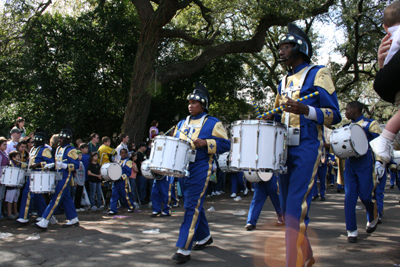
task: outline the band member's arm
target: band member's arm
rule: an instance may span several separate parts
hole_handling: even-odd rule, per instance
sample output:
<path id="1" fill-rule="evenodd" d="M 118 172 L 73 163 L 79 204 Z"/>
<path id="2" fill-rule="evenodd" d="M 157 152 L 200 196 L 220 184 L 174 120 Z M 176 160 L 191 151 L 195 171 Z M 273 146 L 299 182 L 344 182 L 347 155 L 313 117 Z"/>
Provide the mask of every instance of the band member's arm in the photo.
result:
<path id="1" fill-rule="evenodd" d="M 123 174 L 122 174 L 121 178 L 124 180 L 128 179 L 131 175 L 132 169 L 132 161 L 128 160 L 125 165 L 122 169 Z"/>
<path id="2" fill-rule="evenodd" d="M 77 151 L 76 149 L 71 149 L 68 153 L 66 158 L 67 158 L 66 164 L 67 162 L 67 168 L 69 172 L 71 172 L 75 170 L 79 169 L 79 161 Z"/>
<path id="3" fill-rule="evenodd" d="M 226 132 L 221 122 L 218 121 L 214 126 L 212 133 L 212 139 L 206 139 L 207 143 L 207 148 L 208 154 L 221 154 L 230 150 L 231 145 Z"/>

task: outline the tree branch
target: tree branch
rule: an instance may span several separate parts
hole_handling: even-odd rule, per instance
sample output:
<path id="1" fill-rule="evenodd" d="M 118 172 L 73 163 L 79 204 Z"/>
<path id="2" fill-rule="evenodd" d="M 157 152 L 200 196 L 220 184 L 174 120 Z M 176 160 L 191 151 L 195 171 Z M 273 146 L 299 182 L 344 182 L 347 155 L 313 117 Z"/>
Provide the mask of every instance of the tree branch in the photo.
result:
<path id="1" fill-rule="evenodd" d="M 199 46 L 208 46 L 213 44 L 215 40 L 215 39 L 220 33 L 220 31 L 216 31 L 211 37 L 210 39 L 200 39 L 194 38 L 185 32 L 181 30 L 177 30 L 173 29 L 174 30 L 167 29 L 163 29 L 161 32 L 161 36 L 167 38 L 180 38 L 194 45 Z"/>

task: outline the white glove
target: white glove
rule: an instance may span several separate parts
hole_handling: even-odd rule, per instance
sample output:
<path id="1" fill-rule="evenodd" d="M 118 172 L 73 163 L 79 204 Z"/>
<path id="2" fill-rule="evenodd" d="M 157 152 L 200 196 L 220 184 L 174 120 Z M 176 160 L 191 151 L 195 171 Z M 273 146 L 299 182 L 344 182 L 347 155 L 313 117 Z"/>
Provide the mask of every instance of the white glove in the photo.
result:
<path id="1" fill-rule="evenodd" d="M 53 167 L 54 167 L 55 164 L 53 163 L 49 163 L 45 165 L 44 168 L 45 169 L 49 169 Z"/>
<path id="2" fill-rule="evenodd" d="M 68 166 L 66 163 L 60 162 L 59 161 L 55 164 L 57 165 L 57 169 L 66 169 Z"/>
<path id="3" fill-rule="evenodd" d="M 385 164 L 380 163 L 382 162 L 376 161 L 375 164 L 375 172 L 378 180 L 383 177 L 383 176 L 385 172 Z"/>

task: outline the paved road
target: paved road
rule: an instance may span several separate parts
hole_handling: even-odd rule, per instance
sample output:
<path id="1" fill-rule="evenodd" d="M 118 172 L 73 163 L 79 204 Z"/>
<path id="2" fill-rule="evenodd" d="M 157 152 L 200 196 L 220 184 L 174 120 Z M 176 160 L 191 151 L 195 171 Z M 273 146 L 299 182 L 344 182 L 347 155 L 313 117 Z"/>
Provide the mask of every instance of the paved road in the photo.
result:
<path id="1" fill-rule="evenodd" d="M 79 213 L 81 227 L 69 229 L 60 228 L 65 216 L 57 215 L 60 225 L 50 226 L 48 232 L 40 232 L 32 226 L 20 227 L 9 221 L 0 221 L 0 233 L 12 233 L 11 237 L 0 239 L 0 266 L 120 266 L 124 265 L 135 266 L 174 266 L 178 264 L 170 258 L 176 250 L 175 245 L 180 224 L 183 218 L 183 207 L 174 209 L 173 216 L 165 218 L 150 218 L 151 209 L 141 207 L 139 212 L 129 214 L 122 210 L 119 215 L 131 217 L 112 219 L 100 211 Z M 309 225 L 308 233 L 313 248 L 317 266 L 400 266 L 400 217 L 399 190 L 386 188 L 385 215 L 376 232 L 370 235 L 365 232 L 366 215 L 364 209 L 357 210 L 357 216 L 359 232 L 359 242 L 351 245 L 347 241 L 344 219 L 344 193 L 338 194 L 334 188 L 328 188 L 327 198 L 326 202 L 316 201 L 312 203 L 310 214 L 311 221 Z M 206 211 L 214 240 L 213 244 L 202 251 L 194 251 L 191 259 L 185 266 L 250 266 L 285 266 L 284 228 L 275 226 L 276 216 L 270 200 L 267 200 L 255 231 L 247 232 L 244 228 L 251 196 L 245 197 L 239 201 L 231 200 L 227 194 L 206 199 L 205 208 L 215 207 L 215 211 Z M 144 234 L 143 230 L 160 229 L 160 234 Z M 40 240 L 25 240 L 39 232 Z M 241 211 L 246 211 L 246 215 L 232 215 Z M 358 207 L 363 207 L 359 201 Z"/>

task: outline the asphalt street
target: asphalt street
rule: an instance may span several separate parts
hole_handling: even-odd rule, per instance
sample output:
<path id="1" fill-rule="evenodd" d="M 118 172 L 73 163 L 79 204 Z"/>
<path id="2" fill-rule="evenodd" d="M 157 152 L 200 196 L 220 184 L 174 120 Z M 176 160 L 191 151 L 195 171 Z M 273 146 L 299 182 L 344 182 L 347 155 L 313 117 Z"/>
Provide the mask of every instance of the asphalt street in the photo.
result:
<path id="1" fill-rule="evenodd" d="M 4 220 L 0 221 L 0 243 L 1 249 L 0 266 L 139 266 L 177 266 L 176 262 L 170 259 L 176 250 L 175 244 L 183 217 L 183 207 L 173 209 L 172 217 L 150 218 L 151 209 L 143 206 L 133 213 L 126 213 L 126 209 L 121 209 L 117 217 L 110 217 L 101 211 L 89 211 L 79 213 L 80 227 L 66 229 L 61 227 L 65 219 L 65 215 L 57 215 L 59 225 L 50 225 L 48 232 L 41 232 L 32 225 L 35 218 L 31 218 L 31 224 L 23 228 L 10 221 Z M 308 232 L 316 261 L 316 266 L 400 266 L 400 206 L 399 202 L 400 192 L 396 189 L 390 189 L 386 185 L 385 212 L 382 223 L 372 235 L 365 232 L 366 217 L 365 210 L 360 200 L 357 205 L 357 220 L 359 232 L 359 242 L 353 244 L 347 243 L 344 215 L 344 193 L 336 193 L 336 188 L 328 187 L 326 201 L 317 200 L 312 202 Z M 184 266 L 285 266 L 284 227 L 274 226 L 277 218 L 269 198 L 265 204 L 255 231 L 244 230 L 252 193 L 238 201 L 229 198 L 230 192 L 219 196 L 215 196 L 206 199 L 204 206 L 206 210 L 213 207 L 216 211 L 206 211 L 214 243 L 201 251 L 193 251 L 191 260 Z M 143 231 L 159 229 L 159 233 L 143 233 Z"/>

